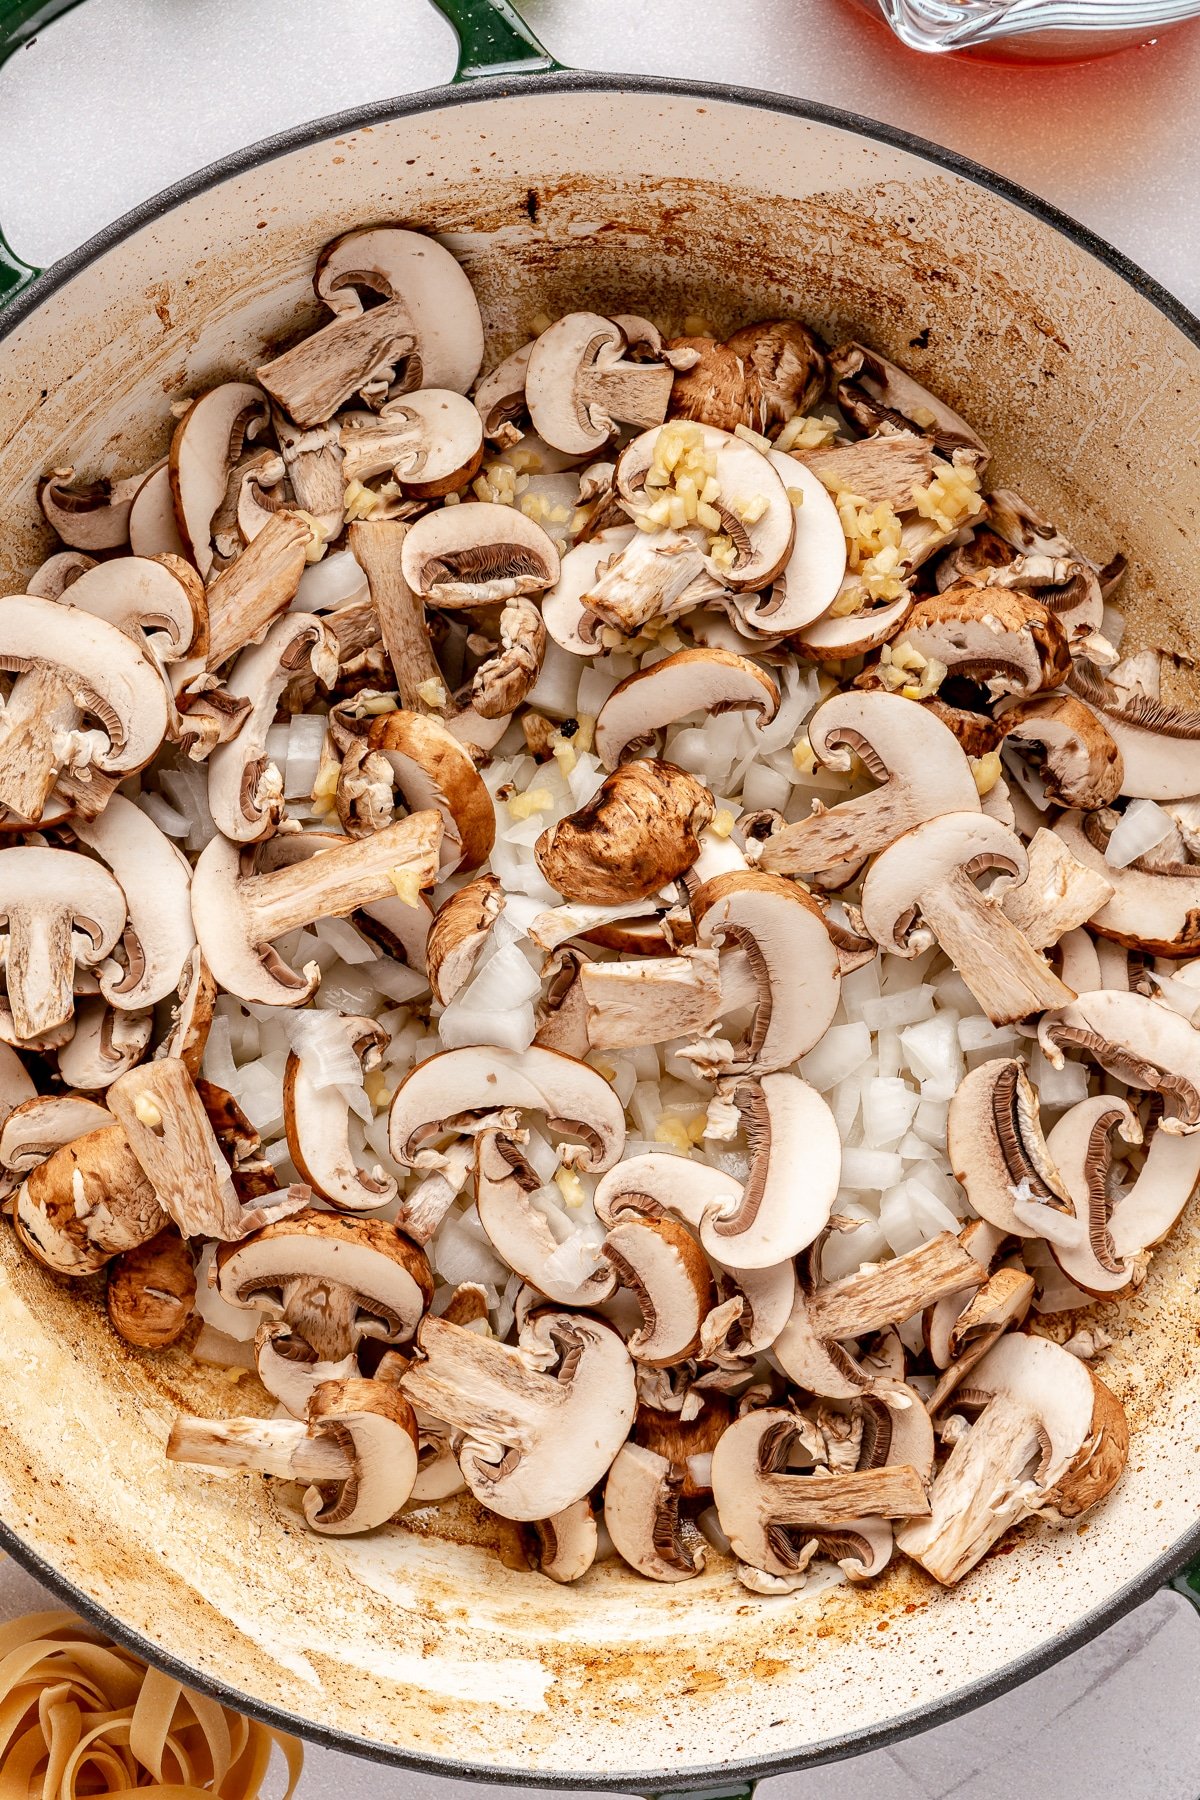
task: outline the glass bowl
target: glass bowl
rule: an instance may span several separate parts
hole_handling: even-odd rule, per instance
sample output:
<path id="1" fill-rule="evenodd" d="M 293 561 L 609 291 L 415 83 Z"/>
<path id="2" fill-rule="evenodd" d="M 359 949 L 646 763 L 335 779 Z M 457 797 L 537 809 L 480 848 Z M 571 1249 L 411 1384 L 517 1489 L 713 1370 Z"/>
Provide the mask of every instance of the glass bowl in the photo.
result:
<path id="1" fill-rule="evenodd" d="M 1071 61 L 1110 54 L 1128 47 L 1154 41 L 1165 29 L 1200 15 L 1200 0 L 852 0 L 859 9 L 884 20 L 907 47 L 926 52 L 970 54 L 1013 61 Z"/>

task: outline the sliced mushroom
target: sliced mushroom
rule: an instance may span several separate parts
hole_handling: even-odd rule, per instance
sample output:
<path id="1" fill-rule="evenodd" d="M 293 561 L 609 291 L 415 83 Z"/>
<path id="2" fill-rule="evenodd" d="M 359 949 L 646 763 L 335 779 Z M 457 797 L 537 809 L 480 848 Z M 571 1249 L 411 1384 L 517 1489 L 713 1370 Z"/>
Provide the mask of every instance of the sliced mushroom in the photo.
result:
<path id="1" fill-rule="evenodd" d="M 1127 796 L 1164 801 L 1187 799 L 1200 791 L 1200 713 L 1168 705 L 1156 698 L 1135 695 L 1121 700 L 1118 689 L 1087 691 L 1076 681 L 1076 690 L 1116 745 L 1122 759 L 1123 771 L 1120 791 Z"/>
<path id="2" fill-rule="evenodd" d="M 574 814 L 547 829 L 538 839 L 534 852 L 543 877 L 566 899 L 587 904 L 610 904 L 649 897 L 691 867 L 699 851 L 699 834 L 711 821 L 716 810 L 711 794 L 690 774 L 670 763 L 656 759 L 643 759 L 618 768 L 607 777 L 593 798 Z"/>
<path id="3" fill-rule="evenodd" d="M 179 1341 L 187 1329 L 195 1308 L 196 1276 L 192 1252 L 175 1227 L 169 1227 L 145 1243 L 119 1254 L 108 1266 L 106 1301 L 109 1318 L 116 1332 L 127 1342 L 141 1348 L 164 1349 Z"/>
<path id="4" fill-rule="evenodd" d="M 779 689 L 770 676 L 755 663 L 745 657 L 714 649 L 683 649 L 620 682 L 606 700 L 595 722 L 595 751 L 606 768 L 613 769 L 629 754 L 636 754 L 652 743 L 658 731 L 699 712 L 713 717 L 731 710 L 747 709 L 762 727 L 774 718 L 779 706 Z"/>
<path id="5" fill-rule="evenodd" d="M 783 482 L 793 509 L 794 535 L 792 551 L 783 570 L 776 576 L 767 594 L 734 597 L 739 624 L 758 634 L 788 633 L 810 627 L 826 613 L 839 593 L 846 572 L 847 545 L 837 508 L 818 476 L 792 457 L 773 450 L 766 453 L 768 461 Z"/>
<path id="6" fill-rule="evenodd" d="M 1200 952 L 1200 868 L 1189 862 L 1172 863 L 1159 873 L 1147 869 L 1143 858 L 1123 868 L 1107 862 L 1105 852 L 1111 832 L 1110 820 L 1100 813 L 1064 816 L 1055 822 L 1055 831 L 1068 853 L 1113 887 L 1112 896 L 1095 908 L 1088 921 L 1092 930 L 1115 943 L 1170 958 L 1191 957 Z"/>
<path id="7" fill-rule="evenodd" d="M 515 508 L 487 501 L 431 510 L 409 527 L 402 549 L 401 570 L 411 591 L 439 607 L 479 607 L 545 591 L 559 581 L 560 557 L 553 540 L 539 525 Z"/>
<path id="8" fill-rule="evenodd" d="M 171 664 L 191 652 L 201 654 L 207 634 L 207 605 L 203 586 L 194 569 L 179 556 L 165 555 L 158 557 L 121 557 L 97 564 L 70 584 L 70 605 L 106 621 L 138 643 L 146 643 L 158 661 Z"/>
<path id="9" fill-rule="evenodd" d="M 527 698 L 537 681 L 545 654 L 547 633 L 540 610 L 530 599 L 521 597 L 505 603 L 499 622 L 499 649 L 479 666 L 473 678 L 471 691 L 475 710 L 485 719 L 508 718 Z"/>
<path id="10" fill-rule="evenodd" d="M 235 700 L 247 702 L 249 710 L 234 740 L 216 747 L 209 760 L 208 802 L 214 825 L 227 837 L 239 843 L 253 842 L 275 831 L 284 813 L 283 776 L 266 751 L 267 736 L 275 720 L 280 698 L 288 684 L 307 667 L 327 689 L 335 682 L 338 664 L 336 639 L 317 616 L 291 610 L 269 628 L 261 643 L 243 651 L 225 681 L 226 690 Z"/>
<path id="11" fill-rule="evenodd" d="M 1164 1094 L 1166 1109 L 1160 1129 L 1168 1133 L 1188 1134 L 1200 1130 L 1200 1033 L 1185 1019 L 1157 1001 L 1133 992 L 1106 990 L 1083 994 L 1038 1022 L 1038 1039 L 1046 1056 L 1055 1068 L 1063 1067 L 1063 1047 L 1078 1046 L 1107 1072 L 1131 1086 Z"/>
<path id="12" fill-rule="evenodd" d="M 25 1174 L 61 1146 L 84 1134 L 113 1123 L 106 1107 L 83 1096 L 74 1094 L 37 1095 L 16 1054 L 6 1048 L 6 1053 L 18 1067 L 24 1080 L 18 1081 L 13 1070 L 6 1079 L 7 1096 L 16 1103 L 10 1105 L 0 1129 L 0 1166 L 10 1174 Z M 25 1099 L 15 1100 L 22 1091 L 26 1091 Z"/>
<path id="13" fill-rule="evenodd" d="M 623 524 L 602 529 L 594 536 L 579 542 L 561 557 L 558 578 L 541 599 L 542 616 L 550 637 L 562 649 L 574 655 L 592 657 L 598 652 L 596 637 L 601 622 L 586 606 L 583 599 L 613 559 L 639 535 L 634 527 Z"/>
<path id="14" fill-rule="evenodd" d="M 859 426 L 873 430 L 884 424 L 905 426 L 929 437 L 945 455 L 964 448 L 977 454 L 977 467 L 984 467 L 990 455 L 985 444 L 957 413 L 923 387 L 903 369 L 861 343 L 849 342 L 830 352 L 829 362 L 838 379 L 836 394 L 839 405 Z"/>
<path id="15" fill-rule="evenodd" d="M 177 525 L 187 553 L 206 582 L 214 564 L 213 522 L 224 500 L 230 473 L 241 457 L 243 446 L 254 438 L 267 423 L 267 405 L 261 389 L 247 382 L 226 382 L 198 397 L 177 424 L 170 449 L 169 478 Z"/>
<path id="16" fill-rule="evenodd" d="M 340 434 L 335 426 L 327 425 L 305 430 L 275 408 L 272 421 L 282 463 L 298 507 L 315 519 L 324 540 L 330 541 L 340 535 L 344 525 L 345 503 L 345 480 Z"/>
<path id="17" fill-rule="evenodd" d="M 53 471 L 39 483 L 38 499 L 45 517 L 63 543 L 88 553 L 118 548 L 127 542 L 130 512 L 136 495 L 145 478 L 144 472 L 113 481 L 103 478 L 74 486 L 75 470 L 68 468 Z"/>
<path id="18" fill-rule="evenodd" d="M 126 922 L 126 900 L 121 888 L 104 867 L 79 853 L 36 845 L 21 845 L 0 850 L 0 915 L 5 920 L 4 958 L 8 1005 L 15 1033 L 21 1042 L 41 1037 L 70 1021 L 74 1005 L 73 988 L 75 965 L 94 966 L 114 949 Z"/>
<path id="19" fill-rule="evenodd" d="M 599 1542 L 598 1527 L 589 1498 L 584 1497 L 546 1519 L 532 1522 L 522 1531 L 522 1539 L 531 1565 L 541 1573 L 562 1584 L 570 1584 L 582 1578 L 594 1564 Z"/>
<path id="20" fill-rule="evenodd" d="M 156 1050 L 156 1056 L 179 1056 L 194 1078 L 198 1075 L 211 1026 L 216 996 L 216 985 L 197 945 L 186 959 L 176 992 L 177 997 L 171 1011 L 170 1030 Z"/>
<path id="21" fill-rule="evenodd" d="M 543 1113 L 551 1127 L 581 1137 L 585 1145 L 568 1160 L 589 1171 L 610 1169 L 621 1156 L 625 1140 L 624 1110 L 612 1087 L 596 1069 L 555 1051 L 535 1046 L 519 1053 L 490 1046 L 474 1046 L 435 1054 L 416 1066 L 402 1081 L 393 1098 L 389 1115 L 389 1144 L 393 1158 L 404 1167 L 421 1166 L 420 1156 L 436 1138 L 455 1130 L 472 1131 L 490 1115 L 509 1109 Z"/>
<path id="22" fill-rule="evenodd" d="M 400 1384 L 410 1400 L 447 1422 L 462 1438 L 458 1454 L 463 1476 L 475 1497 L 501 1517 L 536 1521 L 554 1515 L 584 1497 L 607 1472 L 632 1424 L 637 1402 L 633 1366 L 620 1336 L 607 1324 L 587 1314 L 553 1312 L 538 1315 L 523 1348 L 508 1346 L 430 1316 L 421 1321 L 416 1342 L 423 1359 L 412 1364 Z M 557 1362 L 557 1374 L 543 1372 L 548 1358 Z"/>
<path id="23" fill-rule="evenodd" d="M 397 1181 L 378 1164 L 368 1169 L 357 1165 L 349 1140 L 349 1105 L 343 1090 L 317 1081 L 301 1040 L 301 1048 L 290 1051 L 283 1078 L 283 1105 L 289 1153 L 298 1174 L 319 1196 L 343 1212 L 377 1211 L 397 1197 Z M 342 1015 L 339 1024 L 364 1073 L 378 1067 L 388 1039 L 385 1031 L 371 1019 Z"/>
<path id="24" fill-rule="evenodd" d="M 766 432 L 811 409 L 817 403 L 824 388 L 828 370 L 822 347 L 815 334 L 799 321 L 788 319 L 757 322 L 741 327 L 725 340 L 725 349 L 744 362 L 748 376 L 761 397 L 756 415 L 758 430 Z"/>
<path id="25" fill-rule="evenodd" d="M 135 557 L 186 556 L 187 550 L 178 528 L 172 495 L 169 464 L 165 461 L 142 480 L 131 506 L 128 523 L 128 539 L 131 552 Z"/>
<path id="26" fill-rule="evenodd" d="M 376 413 L 351 413 L 341 419 L 342 478 L 347 482 L 366 482 L 389 471 L 407 495 L 431 500 L 462 489 L 481 466 L 483 450 L 482 421 L 472 402 L 453 390 L 429 388 L 389 402 Z"/>
<path id="27" fill-rule="evenodd" d="M 432 1299 L 433 1281 L 425 1254 L 393 1226 L 381 1220 L 347 1217 L 309 1209 L 265 1226 L 238 1243 L 219 1246 L 215 1262 L 217 1291 L 231 1304 L 256 1308 L 286 1323 L 322 1360 L 337 1361 L 350 1355 L 364 1337 L 397 1344 L 409 1340 Z"/>
<path id="28" fill-rule="evenodd" d="M 100 992 L 115 1006 L 126 1011 L 153 1006 L 178 988 L 195 945 L 190 905 L 191 868 L 184 856 L 140 807 L 116 793 L 97 820 L 75 822 L 75 835 L 102 858 L 127 896 L 128 916 L 122 939 L 126 966 L 118 978 L 102 970 L 99 977 Z"/>
<path id="29" fill-rule="evenodd" d="M 828 1224 L 840 1181 L 841 1141 L 832 1111 L 818 1092 L 793 1074 L 776 1073 L 734 1083 L 731 1096 L 739 1111 L 750 1151 L 750 1171 L 738 1206 L 708 1214 L 701 1235 L 705 1248 L 739 1270 L 770 1269 L 791 1259 L 812 1244 Z"/>
<path id="30" fill-rule="evenodd" d="M 864 925 L 872 937 L 891 952 L 912 955 L 935 938 L 994 1024 L 1009 1022 L 1049 1008 L 1062 1006 L 1074 997 L 1002 911 L 997 899 L 981 894 L 975 885 L 976 874 L 994 868 L 1023 881 L 1028 871 L 1028 858 L 1019 837 L 999 822 L 979 813 L 953 812 L 912 828 L 876 858 L 863 885 L 861 908 Z M 926 934 L 910 937 L 913 921 L 918 912 L 925 922 Z"/>
<path id="31" fill-rule="evenodd" d="M 929 439 L 895 429 L 852 442 L 832 444 L 815 449 L 791 453 L 831 492 L 853 494 L 869 507 L 886 504 L 898 513 L 913 509 L 912 489 L 929 485 L 934 474 L 933 447 Z"/>
<path id="32" fill-rule="evenodd" d="M 913 603 L 911 594 L 906 591 L 891 602 L 843 616 L 829 610 L 797 630 L 794 641 L 796 650 L 818 664 L 839 663 L 851 658 L 867 655 L 896 636 L 911 610 Z"/>
<path id="33" fill-rule="evenodd" d="M 602 961 L 581 963 L 578 973 L 587 1045 L 598 1050 L 659 1043 L 707 1028 L 719 1016 L 723 1006 L 719 959 L 716 950 L 686 949 L 676 956 L 636 958 L 630 962 Z"/>
<path id="34" fill-rule="evenodd" d="M 525 399 L 534 428 L 551 446 L 573 455 L 589 455 L 601 449 L 621 422 L 647 429 L 663 422 L 671 395 L 674 372 L 668 363 L 627 360 L 627 341 L 619 326 L 596 313 L 579 312 L 560 317 L 531 346 L 525 373 Z"/>
<path id="35" fill-rule="evenodd" d="M 678 360 L 668 410 L 668 417 L 699 423 L 732 433 L 740 425 L 760 431 L 765 422 L 765 403 L 758 377 L 747 363 L 746 357 L 723 343 L 704 337 L 682 337 L 669 340 L 666 349 Z"/>
<path id="36" fill-rule="evenodd" d="M 1039 826 L 1027 845 L 1028 873 L 1024 882 L 1006 892 L 1000 902 L 1005 915 L 1023 934 L 1034 949 L 1043 950 L 1054 944 L 1067 932 L 1095 917 L 1114 893 L 1114 882 L 1098 868 L 1080 861 L 1056 832 Z"/>
<path id="37" fill-rule="evenodd" d="M 983 1412 L 954 1445 L 931 1490 L 931 1511 L 926 1519 L 908 1521 L 897 1530 L 897 1545 L 942 1583 L 950 1586 L 968 1572 L 1013 1524 L 1033 1513 L 1052 1519 L 1076 1518 L 1106 1495 L 1120 1475 L 1128 1452 L 1128 1427 L 1120 1402 L 1083 1362 L 1047 1339 L 1008 1333 L 977 1365 L 957 1402 L 983 1401 Z"/>
<path id="38" fill-rule="evenodd" d="M 831 768 L 848 770 L 855 755 L 883 787 L 783 828 L 763 843 L 761 867 L 779 874 L 805 873 L 855 863 L 896 841 L 907 830 L 942 813 L 977 811 L 980 799 L 969 764 L 953 733 L 925 708 L 892 694 L 855 692 L 834 695 L 819 708 L 809 723 L 809 743 L 818 759 Z"/>
<path id="39" fill-rule="evenodd" d="M 413 712 L 397 711 L 383 714 L 372 722 L 366 741 L 370 751 L 383 757 L 410 809 L 433 808 L 441 815 L 443 826 L 442 848 L 443 872 L 478 867 L 491 853 L 495 836 L 495 812 L 492 799 L 467 748 L 434 718 Z"/>
<path id="40" fill-rule="evenodd" d="M 506 897 L 497 876 L 485 874 L 474 879 L 443 902 L 430 926 L 426 950 L 426 958 L 431 988 L 438 1003 L 448 1005 L 468 981 L 496 921 L 504 911 Z"/>
<path id="41" fill-rule="evenodd" d="M 29 1171 L 18 1192 L 13 1217 L 16 1234 L 23 1247 L 40 1262 L 57 1273 L 77 1277 L 95 1273 L 116 1255 L 150 1241 L 168 1221 L 120 1126 L 113 1124 L 83 1134 L 56 1150 Z"/>
<path id="42" fill-rule="evenodd" d="M 30 596 L 52 600 L 61 600 L 67 589 L 87 571 L 97 567 L 96 559 L 80 551 L 69 550 L 50 555 L 27 580 L 23 590 Z"/>
<path id="43" fill-rule="evenodd" d="M 214 670 L 247 645 L 258 639 L 270 623 L 289 607 L 295 597 L 306 562 L 306 552 L 312 540 L 311 527 L 293 511 L 280 510 L 242 552 L 219 573 L 208 588 L 209 638 L 204 662 L 208 670 Z M 193 674 L 191 663 L 176 666 L 173 678 L 180 683 Z"/>
<path id="44" fill-rule="evenodd" d="M 122 1074 L 141 1061 L 154 1028 L 151 1010 L 117 1011 L 100 995 L 77 999 L 74 1016 L 74 1028 L 69 1040 L 57 1049 L 57 1065 L 60 1078 L 76 1090 L 97 1091 L 105 1089 Z"/>
<path id="45" fill-rule="evenodd" d="M 757 1007 L 744 1045 L 737 1052 L 729 1073 L 761 1073 L 784 1068 L 819 1042 L 835 1015 L 840 995 L 840 962 L 819 907 L 802 888 L 780 876 L 750 870 L 720 875 L 703 884 L 691 898 L 700 943 L 744 951 L 757 994 Z"/>
<path id="46" fill-rule="evenodd" d="M 1054 613 L 1025 595 L 963 583 L 916 603 L 905 621 L 901 641 L 925 658 L 943 663 L 953 676 L 980 684 L 993 700 L 1010 693 L 1023 697 L 1059 686 L 1065 680 L 1071 666 L 1065 634 Z"/>
<path id="47" fill-rule="evenodd" d="M 350 525 L 348 535 L 350 550 L 367 578 L 372 604 L 403 706 L 410 711 L 428 710 L 420 689 L 442 679 L 432 646 L 423 602 L 410 588 L 402 572 L 403 545 L 411 526 L 396 521 L 355 522 Z"/>
<path id="48" fill-rule="evenodd" d="M 1059 1168 L 1077 1232 L 1047 1238 L 1052 1256 L 1069 1280 L 1086 1293 L 1105 1298 L 1121 1296 L 1131 1291 L 1145 1276 L 1145 1258 L 1116 1256 L 1109 1225 L 1111 1206 L 1109 1183 L 1112 1161 L 1112 1135 L 1117 1132 L 1129 1144 L 1141 1143 L 1141 1125 L 1128 1102 L 1112 1095 L 1087 1098 L 1066 1111 L 1048 1135 L 1047 1148 Z"/>
<path id="49" fill-rule="evenodd" d="M 206 846 L 193 870 L 192 909 L 198 943 L 219 985 L 243 1000 L 294 1007 L 307 1003 L 320 983 L 320 968 L 312 962 L 300 974 L 288 966 L 273 947 L 275 940 L 320 918 L 344 917 L 358 908 L 395 897 L 402 887 L 412 886 L 414 901 L 422 888 L 431 887 L 437 878 L 442 821 L 439 813 L 418 812 L 364 839 L 343 842 L 312 857 L 262 873 L 245 871 L 240 847 L 218 836 Z"/>
<path id="50" fill-rule="evenodd" d="M 960 1083 L 950 1103 L 947 1120 L 947 1152 L 956 1178 L 963 1186 L 975 1211 L 1002 1233 L 1022 1237 L 1041 1235 L 1040 1226 L 1027 1209 L 1024 1219 L 1013 1210 L 1019 1200 L 1029 1209 L 1046 1208 L 1066 1216 L 1071 1206 L 1069 1194 L 1041 1129 L 1038 1096 L 1019 1060 L 1010 1058 L 989 1060 L 968 1073 Z"/>
<path id="51" fill-rule="evenodd" d="M 604 1498 L 604 1519 L 610 1538 L 621 1557 L 641 1574 L 657 1581 L 674 1582 L 689 1579 L 703 1572 L 706 1552 L 697 1532 L 685 1533 L 679 1514 L 681 1479 L 664 1457 L 633 1441 L 623 1444 L 607 1475 Z"/>
<path id="52" fill-rule="evenodd" d="M 1017 702 L 1001 714 L 1005 741 L 1021 751 L 1032 746 L 1040 779 L 1053 799 L 1063 806 L 1090 810 L 1108 806 L 1122 789 L 1125 765 L 1120 751 L 1100 718 L 1080 700 L 1069 694 L 1056 694 Z"/>
<path id="53" fill-rule="evenodd" d="M 304 1339 L 295 1334 L 286 1322 L 266 1317 L 258 1326 L 254 1340 L 255 1366 L 262 1385 L 294 1418 L 306 1419 L 310 1401 L 317 1387 L 328 1381 L 341 1381 L 355 1377 L 359 1372 L 357 1358 L 353 1353 L 335 1361 L 321 1361 Z"/>
<path id="54" fill-rule="evenodd" d="M 702 1325 L 716 1298 L 707 1260 L 699 1244 L 683 1226 L 669 1217 L 654 1220 L 632 1217 L 611 1226 L 604 1240 L 603 1253 L 623 1284 L 634 1293 L 642 1313 L 642 1323 L 626 1340 L 629 1353 L 637 1362 L 659 1367 L 674 1365 L 693 1355 L 699 1346 Z"/>
<path id="55" fill-rule="evenodd" d="M 616 1286 L 616 1275 L 600 1256 L 600 1245 L 596 1246 L 595 1266 L 583 1276 L 557 1273 L 551 1261 L 559 1246 L 545 1213 L 531 1199 L 543 1184 L 520 1150 L 519 1144 L 500 1131 L 480 1130 L 475 1143 L 475 1198 L 479 1220 L 492 1246 L 511 1269 L 532 1287 L 558 1305 L 579 1306 L 596 1305 L 610 1297 Z"/>
<path id="56" fill-rule="evenodd" d="M 510 354 L 477 382 L 473 397 L 474 404 L 481 418 L 485 437 L 503 447 L 509 447 L 520 440 L 522 434 L 513 423 L 524 409 L 526 373 L 533 345 L 531 341 Z"/>

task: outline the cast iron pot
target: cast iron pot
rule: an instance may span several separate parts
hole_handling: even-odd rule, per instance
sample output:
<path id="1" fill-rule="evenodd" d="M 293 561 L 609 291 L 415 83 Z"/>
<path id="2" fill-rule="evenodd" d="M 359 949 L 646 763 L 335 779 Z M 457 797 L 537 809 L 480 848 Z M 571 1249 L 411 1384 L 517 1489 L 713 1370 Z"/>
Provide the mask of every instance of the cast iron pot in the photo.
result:
<path id="1" fill-rule="evenodd" d="M 1194 571 L 1200 563 L 1200 324 L 1123 258 L 1048 207 L 980 168 L 895 131 L 811 104 L 731 88 L 558 72 L 506 4 L 442 0 L 463 41 L 460 84 L 302 127 L 218 164 L 144 206 L 41 275 L 6 255 L 0 331 L 0 593 L 17 591 L 48 548 L 34 493 L 39 474 L 72 458 L 83 472 L 131 473 L 165 451 L 168 400 L 256 366 L 266 348 L 317 322 L 310 279 L 317 250 L 336 232 L 386 219 L 436 231 L 463 261 L 480 296 L 494 360 L 524 339 L 532 316 L 583 306 L 675 319 L 700 311 L 719 327 L 795 313 L 833 339 L 855 332 L 908 365 L 969 417 L 997 451 L 994 468 L 1095 553 L 1128 552 L 1130 640 L 1200 650 Z M 236 1411 L 246 1400 L 180 1352 L 138 1354 L 114 1337 L 97 1293 L 48 1278 L 0 1232 L 0 1537 L 18 1559 L 122 1642 L 223 1701 L 327 1745 L 431 1772 L 580 1788 L 748 1792 L 757 1777 L 856 1753 L 947 1717 L 1040 1670 L 1149 1594 L 1200 1552 L 1200 1300 L 1194 1211 L 1183 1220 L 1133 1300 L 1094 1309 L 1116 1341 L 1104 1370 L 1127 1406 L 1135 1437 L 1127 1475 L 1112 1498 L 1076 1528 L 1020 1530 L 956 1589 L 945 1593 L 902 1560 L 875 1586 L 779 1600 L 750 1595 L 717 1556 L 700 1580 L 660 1587 L 608 1561 L 569 1590 L 500 1563 L 493 1522 L 465 1506 L 353 1541 L 312 1536 L 262 1480 L 213 1478 L 166 1464 L 162 1449 L 175 1411 Z M 65 1 L 8 6 L 9 49 Z"/>

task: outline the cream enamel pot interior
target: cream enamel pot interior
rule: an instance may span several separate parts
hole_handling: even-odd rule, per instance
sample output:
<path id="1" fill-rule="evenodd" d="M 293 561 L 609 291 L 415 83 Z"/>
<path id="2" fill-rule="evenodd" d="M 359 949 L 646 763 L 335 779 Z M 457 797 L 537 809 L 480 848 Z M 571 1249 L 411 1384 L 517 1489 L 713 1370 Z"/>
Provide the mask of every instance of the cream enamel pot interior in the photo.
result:
<path id="1" fill-rule="evenodd" d="M 484 79 L 310 126 L 219 165 L 141 209 L 17 294 L 0 318 L 1 593 L 16 591 L 47 549 L 34 489 L 42 471 L 73 459 L 83 472 L 132 472 L 165 450 L 169 401 L 253 366 L 317 318 L 310 282 L 316 251 L 339 230 L 389 219 L 437 232 L 463 261 L 483 305 L 492 361 L 516 345 L 534 313 L 585 305 L 676 322 L 699 310 L 722 331 L 741 321 L 794 312 L 832 338 L 860 334 L 928 379 L 995 447 L 997 481 L 1011 481 L 1095 553 L 1129 553 L 1131 638 L 1200 652 L 1193 574 L 1200 558 L 1200 326 L 1110 250 L 995 177 L 894 132 L 804 103 L 719 88 L 553 73 Z M 698 1581 L 658 1587 L 607 1561 L 570 1589 L 502 1565 L 492 1520 L 461 1507 L 355 1541 L 312 1537 L 264 1482 L 168 1466 L 162 1451 L 174 1412 L 246 1410 L 249 1395 L 176 1352 L 138 1353 L 115 1339 L 97 1287 L 57 1285 L 0 1233 L 0 1536 L 17 1557 L 123 1641 L 234 1705 L 333 1745 L 435 1772 L 644 1792 L 709 1785 L 731 1794 L 762 1774 L 853 1753 L 960 1709 L 1037 1670 L 1134 1603 L 1200 1551 L 1200 1288 L 1195 1203 L 1132 1301 L 1093 1309 L 1116 1342 L 1104 1365 L 1136 1433 L 1128 1472 L 1113 1497 L 1073 1530 L 1022 1529 L 951 1593 L 902 1562 L 875 1586 L 772 1601 L 744 1591 L 718 1556 Z M 510 24 L 466 46 L 476 64 L 531 56 Z"/>

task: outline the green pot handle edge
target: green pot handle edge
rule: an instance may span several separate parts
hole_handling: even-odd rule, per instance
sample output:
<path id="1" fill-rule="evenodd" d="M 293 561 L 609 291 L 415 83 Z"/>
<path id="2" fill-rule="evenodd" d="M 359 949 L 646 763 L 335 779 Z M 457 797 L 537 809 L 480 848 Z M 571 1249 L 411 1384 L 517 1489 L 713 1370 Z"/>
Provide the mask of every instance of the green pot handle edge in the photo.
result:
<path id="1" fill-rule="evenodd" d="M 430 0 L 452 25 L 458 39 L 459 50 L 453 82 L 461 83 L 487 76 L 534 75 L 560 67 L 526 26 L 510 0 Z M 18 49 L 30 43 L 42 29 L 75 6 L 81 0 L 0 0 L 0 69 Z M 12 252 L 0 228 L 0 310 L 26 288 L 41 271 Z"/>
<path id="2" fill-rule="evenodd" d="M 1183 1596 L 1200 1613 L 1200 1557 L 1197 1557 L 1190 1565 L 1186 1567 L 1167 1584 L 1169 1588 Z"/>

